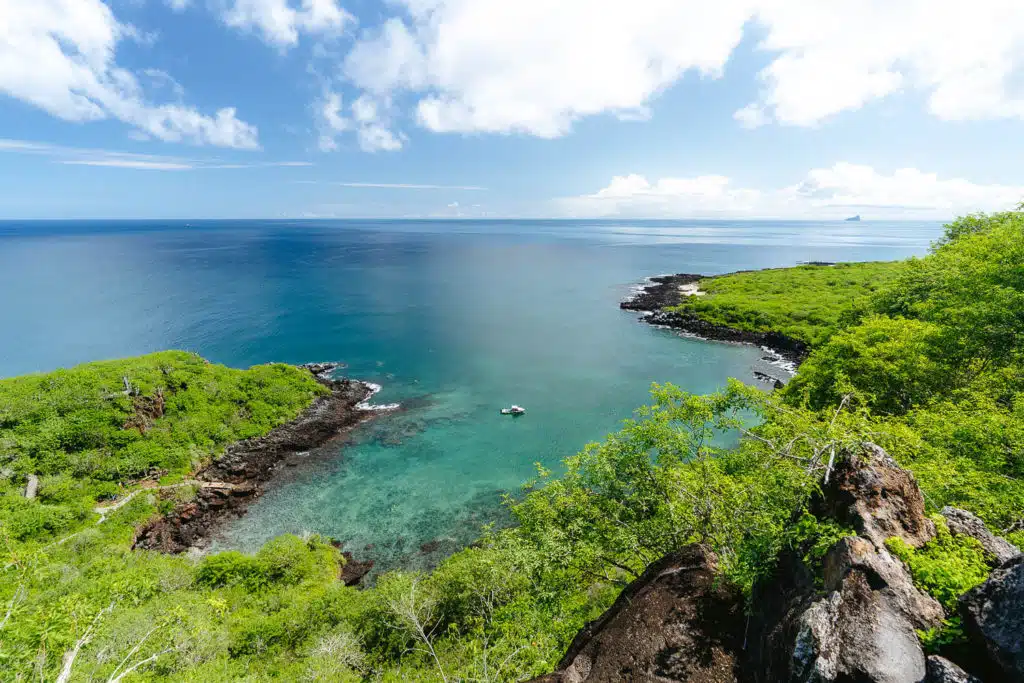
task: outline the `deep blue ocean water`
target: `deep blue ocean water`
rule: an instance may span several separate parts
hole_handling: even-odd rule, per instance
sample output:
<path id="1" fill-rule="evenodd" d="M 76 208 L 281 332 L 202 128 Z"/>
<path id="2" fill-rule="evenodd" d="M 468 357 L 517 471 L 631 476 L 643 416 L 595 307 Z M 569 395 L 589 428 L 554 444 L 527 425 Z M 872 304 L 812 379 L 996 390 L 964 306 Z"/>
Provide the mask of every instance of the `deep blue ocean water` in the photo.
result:
<path id="1" fill-rule="evenodd" d="M 310 465 L 287 470 L 279 483 L 217 537 L 216 546 L 249 549 L 282 532 L 318 531 L 346 540 L 348 549 L 386 565 L 424 563 L 476 536 L 482 523 L 499 516 L 499 497 L 533 476 L 535 461 L 550 466 L 617 428 L 648 397 L 649 383 L 671 381 L 697 393 L 716 389 L 731 375 L 749 381 L 763 354 L 755 348 L 689 339 L 641 324 L 616 304 L 647 276 L 671 272 L 719 273 L 821 260 L 888 260 L 923 254 L 941 231 L 940 223 L 732 221 L 176 221 L 0 222 L 0 377 L 170 348 L 193 350 L 214 361 L 240 367 L 263 362 L 344 361 L 350 376 L 382 384 L 376 402 L 401 402 L 402 412 L 382 416 L 310 458 Z M 529 412 L 519 419 L 501 417 L 497 409 L 510 403 L 524 404 Z"/>

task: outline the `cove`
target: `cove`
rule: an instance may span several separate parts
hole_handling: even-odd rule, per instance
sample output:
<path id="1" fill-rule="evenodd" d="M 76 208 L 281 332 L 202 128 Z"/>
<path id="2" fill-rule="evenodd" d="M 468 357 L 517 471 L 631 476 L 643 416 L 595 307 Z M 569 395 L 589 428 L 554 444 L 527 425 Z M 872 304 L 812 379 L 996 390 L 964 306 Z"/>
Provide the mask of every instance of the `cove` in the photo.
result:
<path id="1" fill-rule="evenodd" d="M 671 272 L 718 273 L 815 261 L 894 259 L 923 254 L 940 231 L 939 223 L 876 223 L 637 221 L 228 221 L 156 222 L 0 223 L 0 291 L 5 292 L 0 322 L 10 333 L 0 340 L 0 375 L 7 376 L 94 360 L 178 347 L 236 367 L 265 362 L 342 361 L 347 375 L 383 385 L 374 402 L 402 404 L 401 412 L 380 416 L 348 437 L 308 456 L 309 462 L 288 471 L 243 517 L 222 527 L 214 547 L 251 550 L 278 533 L 316 531 L 344 540 L 347 549 L 382 566 L 423 566 L 476 536 L 482 524 L 500 515 L 500 498 L 533 476 L 535 462 L 556 469 L 560 460 L 614 430 L 647 398 L 650 382 L 673 382 L 692 392 L 713 391 L 732 375 L 750 382 L 762 356 L 757 348 L 689 339 L 641 324 L 617 305 L 644 277 Z M 513 402 L 529 411 L 521 418 L 502 417 L 497 411 Z"/>

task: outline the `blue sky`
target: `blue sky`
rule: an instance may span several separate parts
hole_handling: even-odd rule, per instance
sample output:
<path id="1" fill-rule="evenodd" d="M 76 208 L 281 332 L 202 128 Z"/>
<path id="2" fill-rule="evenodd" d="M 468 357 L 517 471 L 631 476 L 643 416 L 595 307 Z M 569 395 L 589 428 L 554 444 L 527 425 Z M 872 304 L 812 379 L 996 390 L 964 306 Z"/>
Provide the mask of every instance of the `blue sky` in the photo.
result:
<path id="1" fill-rule="evenodd" d="M 786 217 L 947 218 L 966 211 L 1008 209 L 1024 197 L 1024 4 L 1015 0 L 858 2 L 803 0 L 632 0 L 186 0 L 0 0 L 0 175 L 0 218 L 401 217 Z"/>

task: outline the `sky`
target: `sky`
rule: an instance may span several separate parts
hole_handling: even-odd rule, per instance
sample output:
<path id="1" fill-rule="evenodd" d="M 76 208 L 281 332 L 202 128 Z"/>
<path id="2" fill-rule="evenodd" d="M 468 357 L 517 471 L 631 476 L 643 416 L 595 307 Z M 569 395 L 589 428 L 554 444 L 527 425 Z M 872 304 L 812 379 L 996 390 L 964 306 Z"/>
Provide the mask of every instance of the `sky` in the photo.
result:
<path id="1" fill-rule="evenodd" d="M 0 218 L 286 218 L 404 217 L 647 218 L 790 218 L 943 219 L 968 212 L 1012 209 L 1024 197 L 1024 2 L 1016 0 L 278 0 L 0 0 Z"/>

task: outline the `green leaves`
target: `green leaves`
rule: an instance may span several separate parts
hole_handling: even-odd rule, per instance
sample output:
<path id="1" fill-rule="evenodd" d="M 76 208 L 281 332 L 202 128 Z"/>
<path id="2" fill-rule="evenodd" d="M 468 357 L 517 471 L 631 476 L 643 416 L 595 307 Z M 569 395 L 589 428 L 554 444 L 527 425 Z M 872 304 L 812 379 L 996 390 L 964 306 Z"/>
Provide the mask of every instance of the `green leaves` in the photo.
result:
<path id="1" fill-rule="evenodd" d="M 886 541 L 886 548 L 906 563 L 917 586 L 935 598 L 951 613 L 955 612 L 957 599 L 966 591 L 985 581 L 990 571 L 981 544 L 975 539 L 964 536 L 953 536 L 942 518 L 936 515 L 935 520 L 937 534 L 935 539 L 919 549 L 913 549 L 898 538 L 891 538 Z"/>

